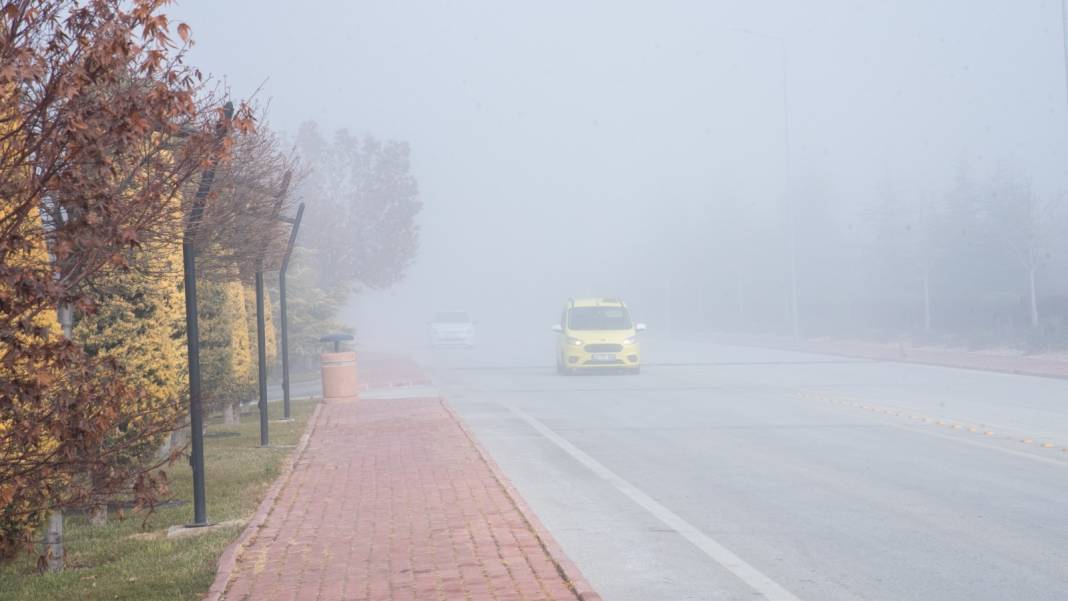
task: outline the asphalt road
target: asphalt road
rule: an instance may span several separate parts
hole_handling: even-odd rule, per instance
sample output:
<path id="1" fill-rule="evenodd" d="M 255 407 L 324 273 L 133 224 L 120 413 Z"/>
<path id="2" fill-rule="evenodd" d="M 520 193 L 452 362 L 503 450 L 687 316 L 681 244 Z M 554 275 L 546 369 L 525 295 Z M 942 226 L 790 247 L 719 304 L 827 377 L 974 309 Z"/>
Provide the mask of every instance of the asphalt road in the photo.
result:
<path id="1" fill-rule="evenodd" d="M 1068 381 L 647 338 L 643 350 L 647 363 L 641 375 L 556 376 L 546 344 L 482 343 L 474 350 L 421 351 L 419 360 L 432 366 L 439 387 L 577 565 L 607 601 L 758 599 L 821 601 L 1068 600 L 1068 450 Z"/>

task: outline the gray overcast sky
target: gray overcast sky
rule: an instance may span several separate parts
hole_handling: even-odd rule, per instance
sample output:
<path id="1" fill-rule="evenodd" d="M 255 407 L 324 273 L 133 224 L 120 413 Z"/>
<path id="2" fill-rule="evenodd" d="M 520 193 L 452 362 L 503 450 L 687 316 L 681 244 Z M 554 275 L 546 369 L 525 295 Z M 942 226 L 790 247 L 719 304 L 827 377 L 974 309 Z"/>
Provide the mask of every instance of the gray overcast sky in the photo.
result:
<path id="1" fill-rule="evenodd" d="M 1030 175 L 1042 195 L 1063 193 L 1068 132 L 1059 0 L 617 2 L 361 1 L 182 0 L 170 15 L 192 26 L 196 43 L 189 62 L 228 82 L 235 97 L 247 96 L 263 81 L 273 127 L 290 132 L 303 120 L 410 141 L 423 199 L 423 250 L 409 280 L 388 296 L 423 311 L 419 298 L 454 307 L 472 302 L 472 289 L 485 282 L 543 300 L 567 290 L 580 294 L 616 288 L 657 237 L 649 232 L 691 224 L 705 199 L 724 194 L 773 207 L 784 191 L 782 75 L 777 42 L 737 31 L 750 29 L 786 39 L 792 170 L 796 177 L 826 179 L 836 198 L 861 202 L 888 178 L 905 179 L 918 189 L 942 193 L 961 162 L 978 167 L 1008 164 Z M 581 265 L 561 260 L 567 256 L 596 258 Z M 589 224 L 603 226 L 590 237 Z"/>

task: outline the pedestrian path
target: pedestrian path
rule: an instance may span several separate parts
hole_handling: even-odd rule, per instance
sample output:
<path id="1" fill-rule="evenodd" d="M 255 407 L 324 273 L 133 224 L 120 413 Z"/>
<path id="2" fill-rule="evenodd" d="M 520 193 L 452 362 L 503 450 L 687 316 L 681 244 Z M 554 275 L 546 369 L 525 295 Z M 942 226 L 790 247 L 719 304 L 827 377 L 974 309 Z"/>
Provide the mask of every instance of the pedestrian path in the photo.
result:
<path id="1" fill-rule="evenodd" d="M 292 467 L 276 485 L 276 496 L 261 507 L 261 520 L 253 519 L 229 567 L 223 565 L 212 591 L 222 601 L 514 601 L 599 600 L 504 478 L 441 398 L 396 398 L 392 395 L 367 395 L 359 401 L 323 402 L 309 425 L 309 434 Z"/>

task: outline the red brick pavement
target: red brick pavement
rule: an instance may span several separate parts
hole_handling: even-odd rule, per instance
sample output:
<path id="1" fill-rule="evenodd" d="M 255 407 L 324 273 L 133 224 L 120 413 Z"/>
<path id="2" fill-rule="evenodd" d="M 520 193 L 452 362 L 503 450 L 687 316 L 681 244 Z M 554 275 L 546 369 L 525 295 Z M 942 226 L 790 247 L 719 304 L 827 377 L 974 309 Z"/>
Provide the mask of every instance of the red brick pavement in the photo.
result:
<path id="1" fill-rule="evenodd" d="M 252 522 L 231 570 L 225 566 L 212 590 L 223 591 L 224 601 L 465 601 L 599 600 L 579 574 L 440 399 L 334 401 L 321 405 L 309 428 L 306 446 L 277 489 L 277 497 L 263 508 L 262 526 Z"/>

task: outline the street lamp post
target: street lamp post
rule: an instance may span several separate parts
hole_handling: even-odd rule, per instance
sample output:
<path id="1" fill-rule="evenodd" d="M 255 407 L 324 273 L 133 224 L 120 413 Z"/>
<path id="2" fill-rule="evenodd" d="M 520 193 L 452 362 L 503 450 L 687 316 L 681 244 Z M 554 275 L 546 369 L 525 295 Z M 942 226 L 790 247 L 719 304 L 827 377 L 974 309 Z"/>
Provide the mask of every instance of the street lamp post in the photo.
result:
<path id="1" fill-rule="evenodd" d="M 264 261 L 268 249 L 269 241 L 265 239 L 256 262 L 255 279 L 255 294 L 257 331 L 258 391 L 259 395 L 258 408 L 260 423 L 260 447 L 269 447 L 269 418 L 267 394 L 267 374 L 264 283 L 263 277 Z M 278 219 L 277 215 L 286 197 L 291 179 L 291 172 L 286 170 L 271 214 L 271 219 Z"/>
<path id="2" fill-rule="evenodd" d="M 784 195 L 787 207 L 789 224 L 790 264 L 790 293 L 789 304 L 792 334 L 795 339 L 800 338 L 797 245 L 797 211 L 792 202 L 790 192 L 792 177 L 790 135 L 789 99 L 788 72 L 788 56 L 785 38 L 764 33 L 745 29 L 733 29 L 733 31 L 756 37 L 762 38 L 776 42 L 779 47 L 781 66 L 783 106 L 784 169 L 785 181 Z"/>
<path id="3" fill-rule="evenodd" d="M 219 160 L 216 156 L 209 167 L 203 172 L 184 231 L 182 247 L 183 254 L 184 284 L 187 333 L 187 346 L 189 381 L 189 402 L 191 437 L 190 462 L 193 474 L 194 520 L 189 526 L 198 527 L 207 525 L 202 402 L 197 304 L 195 236 L 202 218 L 207 198 L 212 186 Z M 218 127 L 216 133 L 217 141 L 220 145 L 228 130 L 229 122 L 234 112 L 233 103 L 227 102 L 224 107 L 224 120 Z"/>
<path id="4" fill-rule="evenodd" d="M 1068 92 L 1068 0 L 1062 0 L 1062 42 L 1064 53 L 1065 85 L 1066 87 L 1066 92 Z"/>
<path id="5" fill-rule="evenodd" d="M 284 418 L 291 420 L 289 363 L 287 299 L 286 275 L 292 250 L 298 233 L 304 210 L 304 203 L 300 203 L 296 215 L 292 220 L 284 219 L 292 224 L 292 228 L 286 249 L 284 254 L 279 272 L 279 285 L 281 340 L 282 378 Z"/>
<path id="6" fill-rule="evenodd" d="M 269 435 L 267 389 L 266 356 L 265 313 L 263 269 L 262 259 L 257 262 L 255 276 L 255 292 L 258 358 L 258 385 L 259 399 L 258 406 L 260 421 L 260 447 L 269 447 Z"/>

